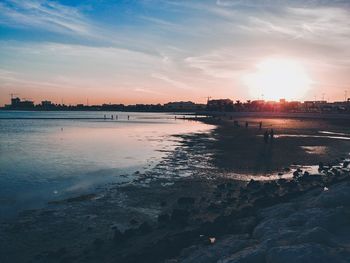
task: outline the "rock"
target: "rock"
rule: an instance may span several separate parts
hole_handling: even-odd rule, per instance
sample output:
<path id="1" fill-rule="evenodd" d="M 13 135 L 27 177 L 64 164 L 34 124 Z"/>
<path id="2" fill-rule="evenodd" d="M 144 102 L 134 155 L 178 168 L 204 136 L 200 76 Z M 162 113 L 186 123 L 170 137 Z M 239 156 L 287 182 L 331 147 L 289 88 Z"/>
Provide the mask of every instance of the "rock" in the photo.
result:
<path id="1" fill-rule="evenodd" d="M 145 222 L 141 224 L 138 228 L 138 233 L 142 235 L 150 233 L 152 230 L 152 228 L 149 223 Z"/>
<path id="2" fill-rule="evenodd" d="M 171 219 L 170 218 L 168 214 L 160 214 L 158 217 L 158 223 L 161 223 L 162 224 L 167 222 Z"/>
<path id="3" fill-rule="evenodd" d="M 234 235 L 228 237 L 223 240 L 217 240 L 214 245 L 208 246 L 209 245 L 198 247 L 193 247 L 185 249 L 181 252 L 181 258 L 176 262 L 187 263 L 198 263 L 198 262 L 202 263 L 223 262 L 219 259 L 228 258 L 235 253 L 240 251 L 253 244 L 253 242 L 247 240 L 247 235 Z"/>
<path id="4" fill-rule="evenodd" d="M 256 181 L 252 179 L 251 179 L 247 185 L 247 188 L 253 189 L 257 189 L 261 186 L 260 182 Z"/>
<path id="5" fill-rule="evenodd" d="M 102 246 L 104 242 L 103 240 L 99 238 L 95 238 L 94 242 L 93 240 L 93 245 L 94 245 L 96 249 L 100 249 Z"/>
<path id="6" fill-rule="evenodd" d="M 222 196 L 222 194 L 220 193 L 216 193 L 215 196 L 217 198 L 221 198 Z"/>
<path id="7" fill-rule="evenodd" d="M 222 261 L 219 262 L 226 263 L 265 263 L 265 252 L 262 250 L 258 248 L 249 248 L 233 255 L 232 256 L 222 260 Z"/>
<path id="8" fill-rule="evenodd" d="M 221 190 L 224 190 L 226 188 L 226 184 L 224 183 L 217 185 L 217 188 Z"/>
<path id="9" fill-rule="evenodd" d="M 183 224 L 187 224 L 187 222 L 189 218 L 190 214 L 189 211 L 188 211 L 184 209 L 174 209 L 172 212 L 171 217 L 171 221 L 175 222 L 176 223 Z"/>
<path id="10" fill-rule="evenodd" d="M 49 251 L 47 255 L 48 258 L 53 259 L 61 258 L 62 257 L 66 254 L 67 254 L 67 249 L 64 247 L 63 247 L 59 249 L 54 251 Z"/>
<path id="11" fill-rule="evenodd" d="M 331 235 L 328 231 L 323 228 L 319 227 L 315 227 L 302 233 L 297 239 L 297 242 L 302 243 L 312 243 L 325 244 L 329 244 Z"/>
<path id="12" fill-rule="evenodd" d="M 302 226 L 307 222 L 308 216 L 308 215 L 301 212 L 296 212 L 298 213 L 294 213 L 288 217 L 285 221 L 286 226 L 291 227 L 298 227 Z"/>
<path id="13" fill-rule="evenodd" d="M 344 186 L 340 187 L 336 187 L 331 189 L 333 190 L 321 193 L 316 199 L 315 201 L 315 205 L 322 207 L 326 207 L 330 208 L 331 207 L 343 206 L 350 207 L 350 187 L 347 187 Z"/>
<path id="14" fill-rule="evenodd" d="M 261 211 L 259 216 L 265 218 L 272 217 L 270 218 L 281 219 L 286 218 L 295 212 L 295 207 L 291 204 L 286 204 L 282 203 L 271 207 L 270 208 L 266 208 L 262 211 Z"/>
<path id="15" fill-rule="evenodd" d="M 263 184 L 264 188 L 266 191 L 275 193 L 276 191 L 279 187 L 276 181 L 273 181 L 269 182 Z"/>
<path id="16" fill-rule="evenodd" d="M 123 236 L 125 240 L 135 235 L 136 233 L 136 229 L 131 228 L 126 230 L 125 231 L 123 234 Z"/>
<path id="17" fill-rule="evenodd" d="M 323 263 L 327 263 L 331 262 L 334 263 L 338 262 L 336 255 L 331 254 L 323 247 L 317 244 L 305 244 L 301 245 L 296 245 L 276 247 L 270 249 L 267 253 L 266 259 L 266 263 Z"/>
<path id="18" fill-rule="evenodd" d="M 280 179 L 277 181 L 279 185 L 285 185 L 287 182 L 287 180 L 285 179 Z"/>
<path id="19" fill-rule="evenodd" d="M 255 201 L 254 199 L 253 205 L 258 208 L 263 207 L 271 206 L 272 205 L 276 203 L 278 199 L 274 197 L 267 196 L 263 196 L 259 198 L 258 197 Z"/>
<path id="20" fill-rule="evenodd" d="M 191 197 L 180 197 L 177 201 L 178 204 L 181 205 L 193 205 L 195 202 L 195 198 Z"/>
<path id="21" fill-rule="evenodd" d="M 120 231 L 117 227 L 114 231 L 113 241 L 116 243 L 118 243 L 118 244 L 124 241 L 125 239 L 125 237 L 121 231 Z"/>
<path id="22" fill-rule="evenodd" d="M 210 204 L 207 209 L 209 210 L 207 211 L 215 211 L 220 209 L 221 207 L 221 202 L 214 202 L 210 203 Z"/>
<path id="23" fill-rule="evenodd" d="M 322 161 L 321 163 L 320 161 L 318 170 L 321 171 L 324 169 L 324 165 Z"/>
<path id="24" fill-rule="evenodd" d="M 293 178 L 298 178 L 300 175 L 298 171 L 294 171 L 293 174 Z"/>
<path id="25" fill-rule="evenodd" d="M 139 222 L 135 219 L 132 219 L 128 222 L 132 225 L 137 225 L 138 223 Z"/>
<path id="26" fill-rule="evenodd" d="M 253 237 L 257 239 L 265 239 L 269 236 L 273 235 L 276 231 L 276 229 L 282 228 L 281 227 L 281 221 L 274 218 L 270 218 L 270 219 L 265 220 L 257 225 L 254 230 L 253 233 Z"/>

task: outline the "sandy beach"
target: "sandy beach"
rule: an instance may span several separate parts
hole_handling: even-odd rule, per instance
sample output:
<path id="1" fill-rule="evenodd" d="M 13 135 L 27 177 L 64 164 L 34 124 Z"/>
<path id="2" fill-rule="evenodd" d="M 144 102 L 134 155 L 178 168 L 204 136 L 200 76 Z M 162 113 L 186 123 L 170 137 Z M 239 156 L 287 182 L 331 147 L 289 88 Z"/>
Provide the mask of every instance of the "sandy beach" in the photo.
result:
<path id="1" fill-rule="evenodd" d="M 337 234 L 350 227 L 346 222 L 349 210 L 346 193 L 348 188 L 349 170 L 348 163 L 350 144 L 350 125 L 339 121 L 313 120 L 243 118 L 238 120 L 241 127 L 235 127 L 230 119 L 206 119 L 202 121 L 217 125 L 211 133 L 192 133 L 174 137 L 181 143 L 151 170 L 141 174 L 131 183 L 102 187 L 98 192 L 49 203 L 48 208 L 24 212 L 11 222 L 3 222 L 0 227 L 1 262 L 290 262 L 315 262 L 321 251 L 327 259 L 341 250 L 336 262 L 344 262 L 349 254 L 348 247 L 336 245 L 343 241 L 348 245 L 348 240 Z M 318 215 L 321 220 L 328 220 L 327 214 L 338 212 L 334 216 L 342 222 L 338 227 L 333 229 L 330 220 L 324 228 L 338 243 L 317 244 L 317 238 L 310 239 L 304 238 L 294 247 L 293 239 L 285 236 L 307 214 L 304 210 L 325 208 Z M 312 243 L 314 253 L 301 253 L 306 261 L 285 261 L 287 252 L 305 249 Z M 285 218 L 301 213 L 303 217 L 294 219 L 294 225 L 289 225 L 284 221 L 268 224 L 275 214 L 282 214 L 289 206 L 294 208 L 285 213 Z M 263 141 L 262 134 L 267 129 L 274 129 L 275 139 L 267 144 Z M 337 209 L 318 200 L 327 200 L 333 196 Z M 293 229 L 295 238 L 299 238 L 305 228 Z M 274 231 L 274 225 L 278 226 L 279 232 L 267 232 L 269 226 Z M 310 236 L 324 233 L 323 229 L 317 229 Z M 324 186 L 328 188 L 331 197 L 325 196 Z M 262 130 L 258 126 L 259 121 L 263 121 Z M 278 241 L 269 241 L 272 235 Z M 312 224 L 311 230 L 318 226 Z M 248 128 L 244 127 L 248 120 Z M 286 247 L 277 250 L 282 245 Z"/>

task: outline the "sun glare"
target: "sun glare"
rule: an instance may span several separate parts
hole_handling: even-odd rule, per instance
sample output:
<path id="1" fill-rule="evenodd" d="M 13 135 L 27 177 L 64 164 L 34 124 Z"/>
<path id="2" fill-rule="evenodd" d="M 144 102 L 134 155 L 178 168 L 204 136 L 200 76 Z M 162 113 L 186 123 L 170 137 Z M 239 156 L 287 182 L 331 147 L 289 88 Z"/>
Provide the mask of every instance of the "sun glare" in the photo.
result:
<path id="1" fill-rule="evenodd" d="M 310 87 L 311 83 L 311 80 L 302 64 L 292 60 L 286 59 L 267 59 L 256 65 L 256 71 L 244 76 L 244 82 L 248 87 L 252 96 L 262 98 L 266 100 L 276 100 L 280 99 L 295 100 L 302 99 L 305 94 Z"/>

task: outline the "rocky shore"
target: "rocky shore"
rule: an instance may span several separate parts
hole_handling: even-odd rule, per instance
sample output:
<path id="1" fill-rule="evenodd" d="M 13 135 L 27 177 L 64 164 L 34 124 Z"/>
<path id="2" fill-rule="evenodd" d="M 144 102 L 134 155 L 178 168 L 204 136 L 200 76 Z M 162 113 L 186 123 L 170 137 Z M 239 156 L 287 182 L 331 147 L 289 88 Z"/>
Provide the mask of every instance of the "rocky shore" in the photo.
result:
<path id="1" fill-rule="evenodd" d="M 247 262 L 262 263 L 339 262 L 349 262 L 350 256 L 350 196 L 349 167 L 348 162 L 344 162 L 343 167 L 320 169 L 320 173 L 316 175 L 305 174 L 287 182 L 282 181 L 274 183 L 260 184 L 252 181 L 247 186 L 255 191 L 259 197 L 252 202 L 252 207 L 257 207 L 247 212 L 240 212 L 224 217 L 218 217 L 213 224 L 218 226 L 212 230 L 211 236 L 215 236 L 214 232 L 218 234 L 214 244 L 197 244 L 185 249 L 177 259 L 167 262 L 202 262 L 243 263 Z M 279 190 L 278 198 L 272 189 Z"/>
<path id="2" fill-rule="evenodd" d="M 217 262 L 277 262 L 328 262 L 332 259 L 336 262 L 346 262 L 350 255 L 350 238 L 345 234 L 350 228 L 349 220 L 350 212 L 350 185 L 348 181 L 350 174 L 348 162 L 344 161 L 340 166 L 328 167 L 321 165 L 319 174 L 310 175 L 299 170 L 294 172 L 295 176 L 292 180 L 281 180 L 261 183 L 253 180 L 241 188 L 237 196 L 232 196 L 231 192 L 232 188 L 230 182 L 217 185 L 215 196 L 220 196 L 220 201 L 215 198 L 208 198 L 206 210 L 207 214 L 212 210 L 219 210 L 221 214 L 211 221 L 205 221 L 198 220 L 198 215 L 204 212 L 198 210 L 196 203 L 202 201 L 187 197 L 179 198 L 178 203 L 187 207 L 182 209 L 174 209 L 171 214 L 163 214 L 158 217 L 159 221 L 153 232 L 169 227 L 178 230 L 173 233 L 167 233 L 164 237 L 157 241 L 150 236 L 150 244 L 136 254 L 125 257 L 120 261 L 131 262 L 141 262 L 145 257 L 151 262 Z M 123 246 L 125 239 L 133 237 L 132 233 L 121 233 L 117 231 L 114 240 Z M 175 255 L 180 252 L 182 254 L 170 260 L 171 255 Z M 146 231 L 152 232 L 150 225 Z M 183 230 L 179 230 L 179 225 Z"/>
<path id="3" fill-rule="evenodd" d="M 163 212 L 157 216 L 157 221 L 133 222 L 136 226 L 122 231 L 115 226 L 108 238 L 96 238 L 80 253 L 75 253 L 65 248 L 36 255 L 30 262 L 194 262 L 235 262 L 240 263 L 249 262 L 260 263 L 311 262 L 346 262 L 350 255 L 350 221 L 350 168 L 348 160 L 344 159 L 340 164 L 331 166 L 320 164 L 319 173 L 313 174 L 300 170 L 293 171 L 294 177 L 289 180 L 284 179 L 262 182 L 252 180 L 247 183 L 233 184 L 231 180 L 221 180 L 211 184 L 212 188 L 204 186 L 195 193 L 177 197 L 171 205 L 166 202 L 170 199 L 164 199 L 159 205 L 164 207 Z M 180 188 L 193 181 L 175 183 Z M 208 191 L 204 197 L 197 194 L 205 189 Z"/>

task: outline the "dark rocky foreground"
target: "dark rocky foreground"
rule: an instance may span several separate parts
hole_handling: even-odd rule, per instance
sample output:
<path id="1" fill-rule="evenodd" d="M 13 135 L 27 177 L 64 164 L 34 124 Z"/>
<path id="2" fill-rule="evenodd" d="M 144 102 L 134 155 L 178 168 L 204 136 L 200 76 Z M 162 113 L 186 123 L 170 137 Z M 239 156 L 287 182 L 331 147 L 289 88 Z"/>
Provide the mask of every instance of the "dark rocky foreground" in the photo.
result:
<path id="1" fill-rule="evenodd" d="M 350 181 L 335 183 L 325 190 L 317 187 L 309 192 L 298 197 L 293 198 L 289 201 L 274 205 L 270 207 L 261 209 L 241 220 L 245 222 L 241 227 L 240 231 L 230 231 L 230 224 L 237 224 L 237 220 L 226 218 L 227 222 L 223 222 L 230 234 L 225 233 L 213 245 L 195 245 L 182 251 L 181 255 L 175 260 L 167 262 L 210 262 L 243 263 L 247 262 L 258 263 L 281 263 L 346 262 L 350 262 Z"/>
<path id="2" fill-rule="evenodd" d="M 207 197 L 191 195 L 179 197 L 175 203 L 158 216 L 158 222 L 144 222 L 122 231 L 115 227 L 110 238 L 96 238 L 82 253 L 74 254 L 64 248 L 36 255 L 30 262 L 196 262 L 251 262 L 255 263 L 324 262 L 349 262 L 350 254 L 350 180 L 350 171 L 348 161 L 343 161 L 340 165 L 331 167 L 320 165 L 319 174 L 311 175 L 300 170 L 294 171 L 294 178 L 290 180 L 282 179 L 275 181 L 259 182 L 253 180 L 237 189 L 238 185 L 233 184 L 230 179 L 214 183 L 212 190 L 208 189 Z"/>
<path id="3" fill-rule="evenodd" d="M 155 255 L 150 250 L 137 258 L 131 258 L 127 261 L 141 262 L 141 256 L 149 258 L 150 262 L 157 261 L 162 254 L 167 257 L 175 250 L 185 247 L 178 256 L 165 262 L 221 262 L 242 263 L 249 262 L 260 263 L 313 262 L 349 262 L 350 258 L 350 188 L 348 163 L 344 162 L 343 167 L 322 167 L 319 175 L 310 175 L 299 170 L 294 173 L 294 179 L 290 181 L 281 179 L 277 182 L 259 183 L 252 180 L 246 187 L 241 189 L 237 202 L 237 206 L 230 214 L 217 217 L 214 221 L 200 224 L 198 228 L 167 237 L 153 247 L 157 247 Z M 230 185 L 217 185 L 221 192 L 225 195 Z"/>

